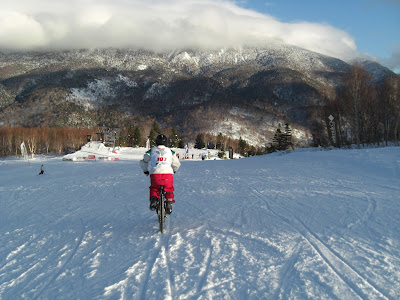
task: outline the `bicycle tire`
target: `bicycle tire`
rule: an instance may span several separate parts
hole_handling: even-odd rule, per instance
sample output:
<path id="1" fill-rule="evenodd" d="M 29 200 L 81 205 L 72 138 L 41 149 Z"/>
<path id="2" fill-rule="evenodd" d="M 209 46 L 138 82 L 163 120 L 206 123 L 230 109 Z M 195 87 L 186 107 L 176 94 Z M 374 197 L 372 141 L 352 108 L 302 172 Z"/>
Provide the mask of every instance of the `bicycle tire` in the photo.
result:
<path id="1" fill-rule="evenodd" d="M 162 234 L 164 230 L 165 217 L 166 213 L 165 212 L 165 207 L 164 203 L 165 201 L 164 190 L 164 186 L 160 186 L 159 191 L 159 201 L 157 213 L 158 213 L 159 225 L 159 229 Z"/>

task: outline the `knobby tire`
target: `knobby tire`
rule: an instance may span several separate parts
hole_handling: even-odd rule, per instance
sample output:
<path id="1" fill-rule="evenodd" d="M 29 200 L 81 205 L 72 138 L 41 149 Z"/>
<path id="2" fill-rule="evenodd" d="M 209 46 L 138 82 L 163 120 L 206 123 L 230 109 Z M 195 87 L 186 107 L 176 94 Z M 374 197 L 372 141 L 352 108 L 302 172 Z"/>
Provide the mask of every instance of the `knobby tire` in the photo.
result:
<path id="1" fill-rule="evenodd" d="M 159 201 L 157 213 L 158 213 L 159 225 L 159 229 L 162 234 L 164 230 L 165 217 L 166 213 L 165 212 L 165 204 L 164 206 L 165 199 L 164 190 L 164 186 L 160 186 L 159 193 Z"/>

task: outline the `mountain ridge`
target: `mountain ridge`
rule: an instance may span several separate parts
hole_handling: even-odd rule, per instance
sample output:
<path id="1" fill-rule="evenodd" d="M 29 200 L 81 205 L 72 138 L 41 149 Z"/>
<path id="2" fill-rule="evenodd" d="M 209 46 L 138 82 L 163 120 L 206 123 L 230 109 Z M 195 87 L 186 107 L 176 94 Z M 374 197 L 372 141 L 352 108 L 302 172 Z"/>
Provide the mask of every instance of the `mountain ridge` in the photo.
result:
<path id="1" fill-rule="evenodd" d="M 141 126 L 150 119 L 155 119 L 165 127 L 175 127 L 182 137 L 192 139 L 197 132 L 218 134 L 218 130 L 224 130 L 224 134 L 233 138 L 243 137 L 254 145 L 262 145 L 272 140 L 274 130 L 279 123 L 290 122 L 303 138 L 305 142 L 310 136 L 310 117 L 323 102 L 325 97 L 331 97 L 340 85 L 342 76 L 350 68 L 349 64 L 341 60 L 294 46 L 275 44 L 264 48 L 223 49 L 208 51 L 182 49 L 161 53 L 132 49 L 99 49 L 50 52 L 0 53 L 0 126 L 49 126 L 94 127 L 102 125 L 113 127 L 127 126 L 132 123 Z M 391 71 L 378 64 L 367 61 L 360 61 L 379 83 Z"/>

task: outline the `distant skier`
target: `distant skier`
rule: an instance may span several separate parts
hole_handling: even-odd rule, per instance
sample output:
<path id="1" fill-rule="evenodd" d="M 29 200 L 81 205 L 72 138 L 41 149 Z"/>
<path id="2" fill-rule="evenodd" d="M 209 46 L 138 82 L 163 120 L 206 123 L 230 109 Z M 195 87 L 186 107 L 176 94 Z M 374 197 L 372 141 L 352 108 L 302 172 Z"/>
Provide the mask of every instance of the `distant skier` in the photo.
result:
<path id="1" fill-rule="evenodd" d="M 43 175 L 44 173 L 44 167 L 42 164 L 41 167 L 40 171 L 38 175 Z"/>
<path id="2" fill-rule="evenodd" d="M 155 210 L 158 205 L 158 191 L 159 185 L 163 185 L 165 187 L 166 197 L 166 213 L 169 214 L 172 212 L 172 203 L 175 203 L 173 191 L 174 191 L 173 180 L 173 174 L 180 168 L 180 161 L 176 156 L 174 151 L 167 147 L 168 141 L 166 135 L 161 134 L 156 137 L 156 146 L 152 148 L 144 154 L 144 158 L 140 162 L 141 167 L 146 176 L 150 175 L 150 210 Z"/>

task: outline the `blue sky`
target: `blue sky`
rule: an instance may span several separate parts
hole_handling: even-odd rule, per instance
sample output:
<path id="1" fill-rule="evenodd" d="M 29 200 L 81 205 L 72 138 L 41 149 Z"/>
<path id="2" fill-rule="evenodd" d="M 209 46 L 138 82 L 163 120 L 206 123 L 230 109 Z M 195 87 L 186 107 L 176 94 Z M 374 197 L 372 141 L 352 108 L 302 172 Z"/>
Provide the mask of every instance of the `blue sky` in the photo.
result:
<path id="1" fill-rule="evenodd" d="M 387 64 L 391 64 L 397 68 L 398 73 L 400 70 L 400 0 L 350 0 L 346 1 L 340 0 L 333 1 L 313 0 L 282 0 L 276 1 L 254 0 L 249 0 L 245 1 L 238 1 L 238 5 L 250 9 L 272 16 L 283 22 L 304 22 L 327 23 L 350 34 L 355 40 L 358 51 L 369 55 L 376 56 Z"/>
<path id="2" fill-rule="evenodd" d="M 262 47 L 275 41 L 293 45 L 342 59 L 349 62 L 358 57 L 372 58 L 393 70 L 400 71 L 400 0 L 350 0 L 346 1 L 286 0 L 116 0 L 0 0 L 0 51 L 20 51 L 56 49 L 122 47 L 134 47 L 156 51 L 176 49 L 195 48 L 218 49 L 230 47 L 239 48 L 246 46 Z"/>

